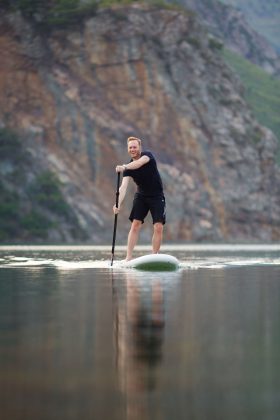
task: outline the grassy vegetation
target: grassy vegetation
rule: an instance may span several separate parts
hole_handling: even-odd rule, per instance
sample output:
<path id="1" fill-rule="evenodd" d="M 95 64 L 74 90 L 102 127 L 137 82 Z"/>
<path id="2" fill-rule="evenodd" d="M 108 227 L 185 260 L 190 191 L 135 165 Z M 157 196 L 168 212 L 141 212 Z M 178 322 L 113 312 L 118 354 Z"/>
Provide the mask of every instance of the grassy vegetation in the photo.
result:
<path id="1" fill-rule="evenodd" d="M 83 1 L 77 0 L 55 0 L 51 1 L 39 0 L 4 0 L 1 6 L 13 11 L 20 10 L 24 16 L 39 24 L 38 26 L 42 29 L 72 25 L 80 22 L 81 18 L 95 13 L 98 6 L 98 0 L 92 0 Z"/>
<path id="2" fill-rule="evenodd" d="M 247 101 L 251 106 L 256 117 L 261 124 L 269 128 L 273 131 L 280 142 L 280 81 L 270 76 L 264 71 L 257 66 L 236 54 L 226 49 L 224 49 L 222 53 L 227 63 L 231 67 L 237 72 L 245 87 L 245 93 Z"/>
<path id="3" fill-rule="evenodd" d="M 141 4 L 148 4 L 154 6 L 158 6 L 159 8 L 170 9 L 175 10 L 173 9 L 184 11 L 185 9 L 176 2 L 176 0 L 172 1 L 172 3 L 170 3 L 164 0 L 99 0 L 98 3 L 99 7 L 108 7 L 120 4 L 121 5 L 126 5 L 138 3 Z"/>
<path id="4" fill-rule="evenodd" d="M 84 17 L 88 17 L 96 13 L 97 9 L 101 8 L 112 7 L 118 5 L 127 5 L 137 3 L 148 4 L 162 8 L 171 9 L 179 9 L 183 11 L 182 7 L 178 6 L 175 1 L 171 4 L 164 0 L 83 0 L 55 0 L 51 1 L 37 0 L 2 0 L 0 6 L 13 10 L 20 10 L 24 16 L 39 24 L 38 26 L 41 30 L 54 28 L 65 27 L 72 25 L 79 24 Z"/>

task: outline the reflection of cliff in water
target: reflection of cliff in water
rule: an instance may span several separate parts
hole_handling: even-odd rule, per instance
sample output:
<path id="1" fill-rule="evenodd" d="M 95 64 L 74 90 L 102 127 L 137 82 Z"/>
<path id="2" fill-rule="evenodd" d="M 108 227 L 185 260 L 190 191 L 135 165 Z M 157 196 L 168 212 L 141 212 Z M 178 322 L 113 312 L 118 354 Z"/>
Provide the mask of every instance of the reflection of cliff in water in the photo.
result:
<path id="1" fill-rule="evenodd" d="M 128 396 L 140 391 L 151 390 L 156 387 L 157 370 L 161 364 L 165 322 L 164 317 L 164 294 L 161 282 L 160 276 L 153 276 L 145 286 L 141 285 L 141 281 L 146 281 L 143 277 L 138 276 L 134 273 L 130 272 L 126 274 L 124 287 L 120 290 L 114 289 L 115 336 L 117 369 L 121 390 Z"/>

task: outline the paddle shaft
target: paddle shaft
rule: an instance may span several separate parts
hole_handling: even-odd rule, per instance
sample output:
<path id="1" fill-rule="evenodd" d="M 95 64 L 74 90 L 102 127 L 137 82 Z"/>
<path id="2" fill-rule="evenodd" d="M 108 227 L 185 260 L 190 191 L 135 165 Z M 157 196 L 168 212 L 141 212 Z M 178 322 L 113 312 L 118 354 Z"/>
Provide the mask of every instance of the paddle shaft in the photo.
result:
<path id="1" fill-rule="evenodd" d="M 112 242 L 111 261 L 111 267 L 113 264 L 114 255 L 116 236 L 117 224 L 117 220 L 118 214 L 115 214 L 114 221 L 113 238 Z M 119 202 L 119 195 L 120 177 L 120 172 L 118 172 L 117 175 L 117 180 L 116 199 L 116 208 L 118 208 Z"/>

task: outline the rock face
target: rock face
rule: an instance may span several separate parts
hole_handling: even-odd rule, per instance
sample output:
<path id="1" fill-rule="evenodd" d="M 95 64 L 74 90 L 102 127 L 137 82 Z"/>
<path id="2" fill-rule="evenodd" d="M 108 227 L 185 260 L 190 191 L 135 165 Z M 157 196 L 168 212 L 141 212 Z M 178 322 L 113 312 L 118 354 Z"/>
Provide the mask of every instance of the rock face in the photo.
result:
<path id="1" fill-rule="evenodd" d="M 2 15 L 1 22 L 0 48 L 3 52 L 0 73 L 0 121 L 2 126 L 11 127 L 21 133 L 38 164 L 54 171 L 63 183 L 65 197 L 73 209 L 82 227 L 89 235 L 89 241 L 95 243 L 107 242 L 111 239 L 113 222 L 112 207 L 115 197 L 116 175 L 114 169 L 117 163 L 127 162 L 126 138 L 132 134 L 142 138 L 145 148 L 154 151 L 164 183 L 167 202 L 168 220 L 165 231 L 165 240 L 174 241 L 262 240 L 263 241 L 280 240 L 280 172 L 275 160 L 277 141 L 270 131 L 257 124 L 243 98 L 241 85 L 229 68 L 224 64 L 211 40 L 192 14 L 144 6 L 129 6 L 99 11 L 94 17 L 82 22 L 79 29 L 54 31 L 47 36 L 37 33 L 18 14 Z M 118 223 L 118 241 L 124 241 L 128 230 L 127 218 L 131 205 L 127 199 Z M 150 238 L 150 227 L 146 222 L 142 235 L 143 242 Z"/>
<path id="2" fill-rule="evenodd" d="M 257 32 L 250 25 L 241 11 L 231 6 L 222 4 L 219 0 L 179 0 L 179 4 L 196 12 L 198 15 L 207 26 L 210 32 L 222 39 L 227 47 L 244 57 L 253 63 L 261 67 L 270 74 L 280 78 L 280 56 L 267 40 Z"/>
<path id="3" fill-rule="evenodd" d="M 275 47 L 276 51 L 280 52 L 280 3 L 276 0 L 266 0 L 265 2 L 262 0 L 254 0 L 249 2 L 242 0 L 220 0 L 224 3 L 232 6 L 241 10 L 244 14 L 251 25 L 257 32 L 261 34 Z"/>

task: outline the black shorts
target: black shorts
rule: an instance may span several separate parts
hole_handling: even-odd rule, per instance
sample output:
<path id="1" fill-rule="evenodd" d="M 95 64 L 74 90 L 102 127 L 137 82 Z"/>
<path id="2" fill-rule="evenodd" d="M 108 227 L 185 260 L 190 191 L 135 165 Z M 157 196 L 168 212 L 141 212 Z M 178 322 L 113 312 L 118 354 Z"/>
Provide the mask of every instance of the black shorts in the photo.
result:
<path id="1" fill-rule="evenodd" d="M 136 220 L 140 220 L 144 224 L 144 220 L 150 210 L 152 216 L 153 224 L 159 222 L 165 225 L 166 219 L 166 215 L 165 196 L 160 196 L 152 197 L 150 196 L 146 197 L 142 195 L 136 193 L 135 197 L 134 197 L 132 210 L 129 218 L 131 221 Z"/>

